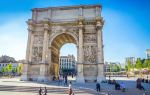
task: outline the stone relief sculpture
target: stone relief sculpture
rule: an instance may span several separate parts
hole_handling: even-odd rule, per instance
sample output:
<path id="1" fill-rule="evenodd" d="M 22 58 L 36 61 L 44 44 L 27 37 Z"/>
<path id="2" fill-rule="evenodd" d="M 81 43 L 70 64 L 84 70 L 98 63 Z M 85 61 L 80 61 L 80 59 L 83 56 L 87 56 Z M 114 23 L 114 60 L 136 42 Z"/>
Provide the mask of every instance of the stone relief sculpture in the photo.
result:
<path id="1" fill-rule="evenodd" d="M 91 64 L 96 63 L 96 46 L 95 46 L 88 45 L 84 47 L 84 57 L 85 63 Z"/>
<path id="2" fill-rule="evenodd" d="M 39 52 L 38 56 L 39 54 L 38 58 L 39 56 L 38 61 L 42 61 L 42 57 L 43 47 L 39 47 Z"/>
<path id="3" fill-rule="evenodd" d="M 38 51 L 38 47 L 33 47 L 32 54 L 32 60 L 33 62 L 37 61 Z"/>
<path id="4" fill-rule="evenodd" d="M 103 68 L 103 64 L 97 64 L 95 63 L 100 63 L 98 59 L 99 58 L 103 59 L 103 52 L 98 52 L 98 50 L 103 51 L 103 48 L 100 46 L 104 43 L 99 43 L 99 38 L 101 42 L 103 40 L 100 38 L 102 35 L 97 36 L 97 34 L 102 32 L 103 20 L 101 16 L 96 14 L 100 14 L 100 11 L 96 11 L 95 9 L 99 9 L 102 7 L 98 5 L 82 6 L 83 5 L 79 6 L 68 7 L 48 8 L 37 8 L 33 9 L 33 17 L 27 21 L 28 27 L 30 32 L 29 33 L 28 42 L 26 56 L 26 62 L 29 64 L 24 64 L 24 72 L 22 76 L 22 80 L 28 80 L 28 78 L 34 78 L 35 74 L 37 77 L 37 81 L 45 81 L 49 80 L 47 78 L 51 79 L 54 75 L 57 76 L 58 69 L 59 57 L 59 48 L 62 44 L 69 43 L 73 43 L 77 45 L 77 58 L 78 56 L 77 65 L 77 82 L 85 82 L 85 80 L 91 80 L 93 81 L 102 79 L 103 75 L 103 70 L 100 71 L 101 68 Z M 70 13 L 76 14 L 73 19 L 67 11 L 62 10 L 66 9 L 68 10 L 72 12 Z M 65 16 L 66 20 L 59 21 L 64 18 Z M 57 10 L 57 18 L 55 14 Z M 37 64 L 41 62 L 41 60 L 43 64 Z M 73 12 L 74 9 L 78 11 Z M 64 15 L 65 11 L 67 15 Z M 56 38 L 56 37 L 60 37 L 61 38 Z M 32 71 L 34 72 L 29 72 Z"/>
<path id="5" fill-rule="evenodd" d="M 34 62 L 38 62 L 42 60 L 42 53 L 43 47 L 33 47 L 32 55 L 33 53 L 32 58 L 33 63 Z"/>
<path id="6" fill-rule="evenodd" d="M 42 45 L 43 43 L 43 39 L 44 39 L 43 35 L 35 35 L 34 38 L 33 44 L 36 45 Z"/>
<path id="7" fill-rule="evenodd" d="M 84 42 L 88 43 L 92 43 L 96 42 L 96 34 L 84 34 Z"/>
<path id="8" fill-rule="evenodd" d="M 61 26 L 52 26 L 51 28 L 52 34 L 50 35 L 52 35 L 60 31 L 61 28 L 62 30 Z"/>

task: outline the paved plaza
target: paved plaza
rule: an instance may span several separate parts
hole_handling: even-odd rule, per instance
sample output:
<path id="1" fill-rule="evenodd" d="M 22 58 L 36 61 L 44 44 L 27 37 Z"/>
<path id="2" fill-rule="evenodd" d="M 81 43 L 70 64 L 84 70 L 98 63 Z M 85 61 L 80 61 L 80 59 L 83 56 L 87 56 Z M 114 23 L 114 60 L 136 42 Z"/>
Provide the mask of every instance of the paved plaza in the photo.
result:
<path id="1" fill-rule="evenodd" d="M 42 86 L 43 90 L 46 85 L 48 91 L 48 95 L 67 95 L 68 91 L 68 87 L 66 86 L 59 86 L 57 81 L 53 82 L 43 83 L 39 83 L 27 81 L 22 81 L 18 80 L 21 78 L 10 78 L 12 79 L 1 78 L 0 81 L 0 95 L 38 95 L 38 91 L 40 86 L 41 88 Z M 96 92 L 95 87 L 95 83 L 90 83 L 80 84 L 75 82 L 74 79 L 72 79 L 73 83 L 73 88 L 75 95 L 107 95 L 105 94 L 109 93 L 109 95 L 143 95 L 143 93 L 146 93 L 146 95 L 150 95 L 150 84 L 143 83 L 144 86 L 146 90 L 144 91 L 139 90 L 135 88 L 136 83 L 135 80 L 136 79 L 130 78 L 131 79 L 123 78 L 113 78 L 115 79 L 119 82 L 124 82 L 127 88 L 127 90 L 126 92 L 118 91 L 115 90 L 114 85 L 112 85 L 105 83 L 101 83 L 101 92 L 99 93 Z"/>

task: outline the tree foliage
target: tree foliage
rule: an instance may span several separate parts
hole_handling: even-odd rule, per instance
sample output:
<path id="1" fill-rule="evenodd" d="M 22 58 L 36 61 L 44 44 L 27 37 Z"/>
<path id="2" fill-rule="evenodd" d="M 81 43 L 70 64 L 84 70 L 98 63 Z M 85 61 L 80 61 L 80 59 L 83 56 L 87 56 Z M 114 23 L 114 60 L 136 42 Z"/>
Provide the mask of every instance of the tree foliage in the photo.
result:
<path id="1" fill-rule="evenodd" d="M 17 71 L 20 76 L 22 74 L 23 64 L 19 64 L 17 67 Z"/>
<path id="2" fill-rule="evenodd" d="M 150 70 L 150 59 L 148 59 L 147 65 L 147 69 L 148 67 Z"/>
<path id="3" fill-rule="evenodd" d="M 122 70 L 121 65 L 122 64 L 118 64 L 118 71 L 121 71 Z"/>
<path id="4" fill-rule="evenodd" d="M 9 63 L 6 68 L 7 68 L 7 69 L 9 73 L 12 72 L 12 63 Z"/>
<path id="5" fill-rule="evenodd" d="M 120 69 L 122 69 L 120 64 L 109 64 L 110 73 L 111 72 L 118 72 L 122 70 Z"/>
<path id="6" fill-rule="evenodd" d="M 131 67 L 131 63 L 128 59 L 127 65 L 128 63 L 127 67 L 128 65 L 127 69 L 128 67 L 128 71 L 130 71 Z"/>
<path id="7" fill-rule="evenodd" d="M 1 69 L 1 73 L 4 75 L 18 74 L 21 75 L 22 73 L 23 64 L 20 64 L 15 68 L 14 69 L 12 63 L 9 63 L 9 64 Z"/>
<path id="8" fill-rule="evenodd" d="M 147 68 L 148 66 L 148 60 L 145 59 L 143 64 L 142 65 L 143 68 Z"/>
<path id="9" fill-rule="evenodd" d="M 135 67 L 138 69 L 142 69 L 142 64 L 140 58 L 138 58 L 136 62 Z"/>
<path id="10" fill-rule="evenodd" d="M 4 67 L 2 67 L 1 71 L 3 75 L 6 71 L 6 68 Z"/>
<path id="11" fill-rule="evenodd" d="M 12 71 L 13 74 L 17 73 L 17 68 L 13 68 Z"/>

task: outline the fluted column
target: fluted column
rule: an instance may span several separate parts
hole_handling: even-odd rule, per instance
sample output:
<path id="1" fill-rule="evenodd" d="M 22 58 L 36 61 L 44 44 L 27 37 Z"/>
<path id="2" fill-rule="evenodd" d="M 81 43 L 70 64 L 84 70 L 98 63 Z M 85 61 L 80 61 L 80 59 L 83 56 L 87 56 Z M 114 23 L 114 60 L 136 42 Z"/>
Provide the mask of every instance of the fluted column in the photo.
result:
<path id="1" fill-rule="evenodd" d="M 26 81 L 29 80 L 29 75 L 30 71 L 29 73 L 30 69 L 31 57 L 32 53 L 32 49 L 33 35 L 32 36 L 33 29 L 33 25 L 31 24 L 33 24 L 32 20 L 30 20 L 27 22 L 28 26 L 28 39 L 27 43 L 26 56 L 26 60 L 24 64 L 23 62 L 23 73 L 21 77 L 21 81 L 22 80 Z"/>
<path id="2" fill-rule="evenodd" d="M 44 26 L 44 34 L 43 47 L 42 60 L 42 62 L 46 62 L 48 60 L 46 59 L 47 57 L 48 44 L 48 25 L 46 23 Z"/>
<path id="3" fill-rule="evenodd" d="M 81 22 L 80 21 L 79 30 L 79 63 L 83 63 L 83 26 Z"/>
<path id="4" fill-rule="evenodd" d="M 78 24 L 79 32 L 79 44 L 77 50 L 78 48 L 78 57 L 77 70 L 77 82 L 84 83 L 85 81 L 84 82 L 83 69 L 83 18 L 79 18 L 79 26 Z"/>
<path id="5" fill-rule="evenodd" d="M 38 81 L 43 82 L 49 81 L 48 80 L 48 59 L 47 61 L 48 53 L 47 55 L 48 49 L 48 31 L 49 27 L 48 22 L 44 22 L 44 34 L 43 47 L 42 58 L 42 62 L 38 64 L 40 64 L 40 74 L 38 78 Z"/>
<path id="6" fill-rule="evenodd" d="M 31 62 L 32 62 L 32 56 L 33 44 L 34 35 L 32 33 L 31 36 L 29 48 L 29 53 L 28 57 L 29 55 L 28 61 Z"/>
<path id="7" fill-rule="evenodd" d="M 103 48 L 103 40 L 102 36 L 103 38 L 102 31 L 103 23 L 104 23 L 102 18 L 100 17 L 98 17 L 97 20 L 96 24 L 97 22 L 96 26 L 97 30 L 97 50 L 98 48 L 97 55 L 97 61 L 98 65 L 97 63 L 98 67 L 97 65 L 98 69 L 98 73 L 97 80 L 99 82 L 105 79 L 104 74 L 104 63 Z"/>
<path id="8" fill-rule="evenodd" d="M 96 25 L 97 31 L 97 46 L 98 50 L 97 55 L 98 59 L 98 63 L 103 63 L 103 45 L 102 32 L 102 23 L 99 21 L 97 21 L 97 27 Z"/>
<path id="9" fill-rule="evenodd" d="M 53 66 L 51 59 L 52 54 L 51 49 L 51 47 L 48 47 L 48 76 L 49 74 L 48 79 L 51 80 L 52 80 L 53 76 L 53 75 L 52 72 L 53 74 L 52 69 L 52 64 Z"/>
<path id="10" fill-rule="evenodd" d="M 26 62 L 30 61 L 29 60 L 30 47 L 31 39 L 31 35 L 32 33 L 31 32 L 33 31 L 29 30 L 28 30 L 28 39 L 27 43 L 26 56 Z"/>

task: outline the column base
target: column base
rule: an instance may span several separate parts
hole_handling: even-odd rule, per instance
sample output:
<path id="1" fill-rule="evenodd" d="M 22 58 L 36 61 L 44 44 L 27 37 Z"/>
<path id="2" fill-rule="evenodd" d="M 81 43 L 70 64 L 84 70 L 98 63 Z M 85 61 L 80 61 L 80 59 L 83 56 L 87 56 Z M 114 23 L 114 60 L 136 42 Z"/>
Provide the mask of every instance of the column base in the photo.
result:
<path id="1" fill-rule="evenodd" d="M 40 82 L 48 82 L 48 77 L 46 76 L 39 76 L 37 81 Z"/>
<path id="2" fill-rule="evenodd" d="M 99 82 L 99 83 L 104 80 L 106 80 L 106 79 L 103 75 L 101 76 L 97 76 L 97 82 Z"/>
<path id="3" fill-rule="evenodd" d="M 81 77 L 77 76 L 76 81 L 78 83 L 85 83 L 84 77 L 79 76 Z"/>
<path id="4" fill-rule="evenodd" d="M 19 80 L 24 81 L 28 81 L 29 80 L 28 75 L 21 75 L 21 79 Z"/>
<path id="5" fill-rule="evenodd" d="M 49 76 L 48 79 L 49 81 L 53 81 L 53 76 Z"/>

